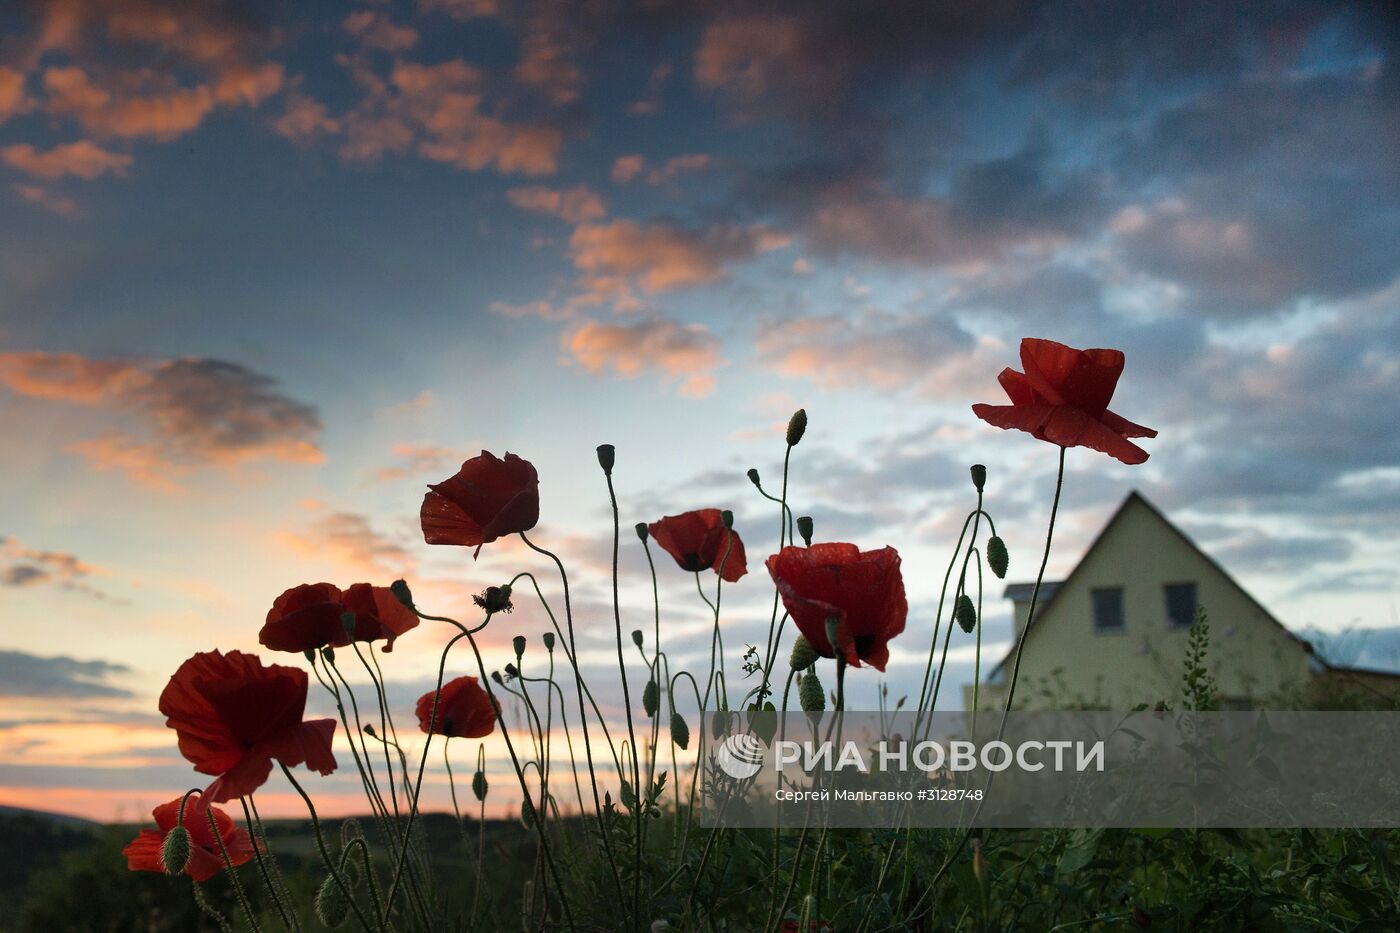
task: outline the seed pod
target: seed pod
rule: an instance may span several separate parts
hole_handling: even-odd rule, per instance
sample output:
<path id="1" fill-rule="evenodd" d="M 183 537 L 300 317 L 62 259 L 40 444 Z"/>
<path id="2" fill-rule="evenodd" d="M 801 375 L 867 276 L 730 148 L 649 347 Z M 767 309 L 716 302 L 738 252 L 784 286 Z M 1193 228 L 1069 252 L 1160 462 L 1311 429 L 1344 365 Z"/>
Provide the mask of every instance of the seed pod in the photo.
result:
<path id="1" fill-rule="evenodd" d="M 998 536 L 993 535 L 988 541 L 986 547 L 986 557 L 988 565 L 998 579 L 1005 579 L 1009 564 L 1009 555 L 1004 541 Z"/>
<path id="2" fill-rule="evenodd" d="M 957 599 L 954 612 L 956 621 L 965 633 L 971 633 L 977 624 L 977 615 L 975 607 L 970 597 L 963 593 Z"/>
<path id="3" fill-rule="evenodd" d="M 400 579 L 394 581 L 390 587 L 392 594 L 406 607 L 412 609 L 414 606 L 412 595 L 409 587 L 405 580 Z"/>
<path id="4" fill-rule="evenodd" d="M 640 629 L 636 629 L 631 632 L 631 638 L 634 644 L 639 648 L 643 648 L 643 634 Z"/>
<path id="5" fill-rule="evenodd" d="M 795 670 L 802 671 L 810 667 L 817 659 L 819 655 L 815 648 L 802 635 L 798 635 L 794 642 L 790 657 L 790 667 Z"/>
<path id="6" fill-rule="evenodd" d="M 647 716 L 650 718 L 655 716 L 659 708 L 659 686 L 655 680 L 649 680 L 644 688 L 643 697 L 643 706 Z"/>
<path id="7" fill-rule="evenodd" d="M 513 648 L 517 659 L 522 658 L 526 645 L 526 638 L 522 635 L 518 635 L 513 637 Z"/>
<path id="8" fill-rule="evenodd" d="M 807 712 L 822 712 L 825 708 L 825 691 L 814 669 L 810 670 L 802 675 L 799 687 L 799 697 L 801 708 Z"/>
<path id="9" fill-rule="evenodd" d="M 726 509 L 721 512 L 722 523 L 726 529 L 732 529 L 733 525 L 733 511 Z"/>
<path id="10" fill-rule="evenodd" d="M 546 632 L 541 636 L 547 651 L 551 652 L 554 650 L 555 642 L 555 634 L 552 632 Z"/>
<path id="11" fill-rule="evenodd" d="M 805 409 L 798 409 L 792 416 L 787 427 L 786 442 L 788 446 L 796 446 L 802 438 L 807 427 L 808 418 Z"/>
<path id="12" fill-rule="evenodd" d="M 756 486 L 760 486 L 760 475 L 756 468 L 750 468 L 746 474 L 749 480 Z"/>
<path id="13" fill-rule="evenodd" d="M 176 875 L 184 872 L 189 862 L 191 855 L 191 838 L 188 830 L 182 825 L 178 825 L 168 832 L 161 846 L 162 863 L 167 874 Z"/>
<path id="14" fill-rule="evenodd" d="M 981 464 L 973 464 L 970 469 L 971 476 L 975 489 L 979 492 L 983 492 L 987 474 L 986 467 Z"/>
<path id="15" fill-rule="evenodd" d="M 647 524 L 644 522 L 638 522 L 634 527 L 636 533 L 639 539 L 643 542 L 647 542 L 649 533 Z"/>
<path id="16" fill-rule="evenodd" d="M 806 546 L 810 547 L 813 534 L 813 519 L 809 516 L 801 516 L 796 519 L 797 529 Z"/>
<path id="17" fill-rule="evenodd" d="M 605 444 L 597 446 L 597 453 L 598 461 L 605 474 L 610 475 L 614 466 L 615 458 L 615 449 L 613 445 L 609 444 Z"/>
<path id="18" fill-rule="evenodd" d="M 670 725 L 671 737 L 673 743 L 683 750 L 687 749 L 690 738 L 689 728 L 684 718 L 677 712 L 673 712 Z"/>
<path id="19" fill-rule="evenodd" d="M 488 791 L 488 782 L 484 771 L 479 770 L 474 773 L 472 780 L 472 790 L 475 797 L 478 801 L 485 801 Z"/>
<path id="20" fill-rule="evenodd" d="M 357 623 L 357 618 L 355 613 L 346 611 L 341 614 L 341 621 L 342 627 L 347 634 L 353 638 Z"/>
<path id="21" fill-rule="evenodd" d="M 350 911 L 350 900 L 348 895 L 332 875 L 327 875 L 318 889 L 315 899 L 315 910 L 318 917 L 326 927 L 334 929 L 344 923 Z"/>

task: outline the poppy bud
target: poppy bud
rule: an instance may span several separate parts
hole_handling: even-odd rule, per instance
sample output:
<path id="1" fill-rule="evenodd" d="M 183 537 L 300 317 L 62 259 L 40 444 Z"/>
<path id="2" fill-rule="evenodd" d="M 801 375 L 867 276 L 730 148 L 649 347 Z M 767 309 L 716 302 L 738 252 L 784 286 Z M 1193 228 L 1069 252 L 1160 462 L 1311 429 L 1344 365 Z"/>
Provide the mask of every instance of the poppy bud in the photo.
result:
<path id="1" fill-rule="evenodd" d="M 761 486 L 759 473 L 756 468 L 751 468 L 747 470 L 747 476 L 751 483 L 757 487 Z"/>
<path id="2" fill-rule="evenodd" d="M 981 464 L 973 464 L 970 469 L 971 477 L 975 488 L 979 493 L 983 491 L 986 479 L 986 467 Z"/>
<path id="3" fill-rule="evenodd" d="M 366 724 L 362 727 L 364 732 L 372 737 L 376 736 L 376 732 L 372 724 Z"/>
<path id="4" fill-rule="evenodd" d="M 687 749 L 690 737 L 689 728 L 684 718 L 677 712 L 673 711 L 670 725 L 671 739 L 673 743 L 683 750 Z"/>
<path id="5" fill-rule="evenodd" d="M 609 444 L 604 444 L 597 447 L 597 452 L 598 462 L 606 475 L 611 475 L 615 460 L 615 449 L 613 445 Z"/>
<path id="6" fill-rule="evenodd" d="M 638 522 L 635 526 L 635 531 L 640 541 L 645 542 L 648 540 L 649 533 L 647 524 L 644 522 Z"/>
<path id="7" fill-rule="evenodd" d="M 506 677 L 513 679 L 519 677 L 519 671 L 515 663 L 507 662 L 504 669 Z"/>
<path id="8" fill-rule="evenodd" d="M 472 781 L 472 790 L 474 795 L 478 801 L 484 801 L 488 792 L 488 782 L 484 771 L 479 770 L 474 773 Z"/>
<path id="9" fill-rule="evenodd" d="M 807 425 L 807 415 L 804 409 L 798 409 L 792 416 L 787 427 L 786 442 L 788 446 L 796 446 L 804 435 Z"/>
<path id="10" fill-rule="evenodd" d="M 659 686 L 655 680 L 649 680 L 644 688 L 643 697 L 643 704 L 646 715 L 650 718 L 655 716 L 659 708 Z"/>
<path id="11" fill-rule="evenodd" d="M 977 615 L 975 607 L 970 597 L 963 593 L 957 598 L 954 613 L 956 620 L 965 633 L 971 633 L 977 624 Z"/>
<path id="12" fill-rule="evenodd" d="M 334 929 L 343 924 L 350 911 L 349 897 L 333 875 L 327 875 L 318 889 L 315 899 L 315 910 L 318 917 L 326 927 Z"/>
<path id="13" fill-rule="evenodd" d="M 404 580 L 400 579 L 394 581 L 390 587 L 391 593 L 407 608 L 413 609 L 414 605 L 412 595 L 408 585 Z"/>
<path id="14" fill-rule="evenodd" d="M 315 649 L 305 649 L 303 652 L 304 656 L 308 662 L 314 664 L 315 658 Z"/>
<path id="15" fill-rule="evenodd" d="M 513 638 L 513 647 L 515 655 L 518 659 L 522 657 L 526 646 L 526 638 L 522 635 L 518 635 Z"/>
<path id="16" fill-rule="evenodd" d="M 802 671 L 810 667 L 819 656 L 817 651 L 803 635 L 798 635 L 794 642 L 790 657 L 790 667 L 795 670 Z"/>
<path id="17" fill-rule="evenodd" d="M 634 644 L 640 649 L 643 645 L 643 634 L 640 629 L 632 630 L 631 637 Z"/>
<path id="18" fill-rule="evenodd" d="M 813 534 L 813 519 L 809 516 L 801 516 L 796 519 L 797 529 L 806 546 L 810 547 Z"/>
<path id="19" fill-rule="evenodd" d="M 986 547 L 986 556 L 989 567 L 998 579 L 1004 579 L 1009 565 L 1009 555 L 1005 543 L 999 536 L 994 535 L 988 539 Z"/>
<path id="20" fill-rule="evenodd" d="M 725 710 L 718 710 L 711 714 L 711 733 L 713 738 L 717 740 L 729 729 L 731 720 L 729 713 Z"/>
<path id="21" fill-rule="evenodd" d="M 504 686 L 504 682 L 500 671 L 492 671 L 490 675 L 491 679 L 499 685 Z"/>
<path id="22" fill-rule="evenodd" d="M 801 708 L 807 712 L 822 712 L 825 708 L 825 691 L 814 669 L 809 671 L 802 675 L 799 687 L 799 697 Z"/>
<path id="23" fill-rule="evenodd" d="M 723 524 L 726 529 L 732 529 L 733 525 L 733 515 L 732 511 L 727 509 L 721 511 L 721 519 Z"/>
<path id="24" fill-rule="evenodd" d="M 542 638 L 547 651 L 551 652 L 554 650 L 555 640 L 555 636 L 553 632 L 544 632 Z"/>
<path id="25" fill-rule="evenodd" d="M 334 648 L 330 646 L 327 646 L 321 649 L 322 659 L 329 664 L 334 664 L 335 654 Z"/>
<path id="26" fill-rule="evenodd" d="M 355 613 L 351 612 L 343 612 L 340 617 L 342 626 L 347 635 L 353 636 L 355 631 L 357 621 Z"/>
<path id="27" fill-rule="evenodd" d="M 160 852 L 163 866 L 168 874 L 175 875 L 183 873 L 188 865 L 191 855 L 191 843 L 189 831 L 182 825 L 178 825 L 170 830 L 163 841 Z"/>

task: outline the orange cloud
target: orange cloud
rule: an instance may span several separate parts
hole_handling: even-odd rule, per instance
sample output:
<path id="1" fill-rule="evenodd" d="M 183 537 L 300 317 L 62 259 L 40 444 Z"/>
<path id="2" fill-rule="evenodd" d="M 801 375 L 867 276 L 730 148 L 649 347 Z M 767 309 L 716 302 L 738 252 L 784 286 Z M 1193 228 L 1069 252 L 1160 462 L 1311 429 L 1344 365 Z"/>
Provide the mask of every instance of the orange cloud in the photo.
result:
<path id="1" fill-rule="evenodd" d="M 139 434 L 123 428 L 71 445 L 70 449 L 86 458 L 95 469 L 118 469 L 136 481 L 158 489 L 176 489 L 175 478 L 202 464 L 232 465 L 259 458 L 299 464 L 320 462 L 324 457 L 316 441 L 322 425 L 316 410 L 277 391 L 273 380 L 237 364 L 208 358 L 188 358 L 154 361 L 92 359 L 74 354 L 0 353 L 0 383 L 23 396 L 105 408 L 128 417 Z"/>
<path id="2" fill-rule="evenodd" d="M 414 576 L 416 562 L 403 544 L 374 529 L 365 515 L 348 512 L 334 512 L 317 519 L 301 531 L 284 531 L 277 536 L 283 544 L 299 555 L 309 560 L 331 561 L 346 569 L 349 573 L 375 581 L 387 581 Z"/>
<path id="3" fill-rule="evenodd" d="M 64 552 L 41 550 L 25 546 L 17 538 L 0 536 L 0 586 L 21 587 L 51 585 L 67 591 L 82 593 L 103 600 L 110 599 L 105 593 L 91 584 L 91 577 L 107 575 L 108 571 L 80 560 L 76 555 Z"/>
<path id="4" fill-rule="evenodd" d="M 643 156 L 638 154 L 631 154 L 615 158 L 610 176 L 615 183 L 622 184 L 629 182 L 644 170 L 645 160 Z"/>
<path id="5" fill-rule="evenodd" d="M 633 278 L 646 290 L 653 293 L 691 285 L 705 284 L 722 278 L 726 262 L 751 259 L 762 253 L 788 245 L 788 238 L 760 227 L 718 227 L 699 233 L 664 224 L 642 226 L 631 220 L 620 220 L 604 225 L 582 225 L 575 230 L 569 242 L 575 267 L 596 276 L 617 276 Z"/>
<path id="6" fill-rule="evenodd" d="M 107 173 L 123 174 L 133 161 L 131 156 L 107 151 L 86 139 L 58 146 L 46 151 L 40 151 L 28 143 L 16 144 L 0 149 L 0 159 L 7 165 L 33 177 L 54 181 L 69 174 L 89 181 Z"/>
<path id="7" fill-rule="evenodd" d="M 25 91 L 25 75 L 14 68 L 0 67 L 0 123 L 3 123 L 11 117 L 28 109 L 30 102 Z"/>
<path id="8" fill-rule="evenodd" d="M 405 51 L 415 45 L 420 37 L 418 31 L 410 27 L 395 25 L 384 13 L 368 10 L 360 10 L 347 15 L 342 24 L 347 33 L 357 38 L 364 46 L 393 53 Z"/>
<path id="9" fill-rule="evenodd" d="M 381 483 L 395 482 L 413 476 L 425 476 L 446 470 L 451 472 L 472 454 L 449 447 L 400 443 L 393 446 L 392 455 L 401 461 L 398 465 L 381 468 L 374 473 L 374 481 Z M 435 481 L 442 477 L 432 476 Z"/>
<path id="10" fill-rule="evenodd" d="M 284 112 L 273 124 L 273 128 L 281 135 L 299 143 L 307 143 L 323 135 L 339 133 L 342 126 L 341 121 L 330 117 L 325 105 L 304 94 L 294 93 L 287 96 Z"/>
<path id="11" fill-rule="evenodd" d="M 69 197 L 58 194 L 42 186 L 19 183 L 15 183 L 10 188 L 23 199 L 31 203 L 36 204 L 60 215 L 71 216 L 77 213 L 77 204 L 75 200 Z"/>
<path id="12" fill-rule="evenodd" d="M 572 360 L 588 372 L 598 374 L 610 371 L 621 378 L 633 378 L 649 370 L 658 370 L 667 382 L 678 382 L 678 393 L 689 398 L 709 395 L 715 387 L 714 371 L 722 364 L 719 342 L 702 324 L 683 324 L 661 317 L 626 325 L 605 324 L 590 320 L 563 336 L 563 345 Z"/>
<path id="13" fill-rule="evenodd" d="M 507 197 L 513 205 L 524 210 L 556 216 L 572 224 L 578 224 L 602 218 L 607 212 L 601 197 L 584 184 L 567 189 L 553 189 L 541 186 L 513 188 L 507 191 Z"/>

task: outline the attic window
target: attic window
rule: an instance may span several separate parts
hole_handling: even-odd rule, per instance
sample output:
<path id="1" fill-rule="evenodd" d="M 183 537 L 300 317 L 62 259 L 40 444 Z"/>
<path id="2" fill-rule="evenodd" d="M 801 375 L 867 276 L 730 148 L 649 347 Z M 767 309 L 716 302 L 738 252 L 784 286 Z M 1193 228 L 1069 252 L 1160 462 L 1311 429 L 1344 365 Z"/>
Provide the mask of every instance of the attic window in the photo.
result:
<path id="1" fill-rule="evenodd" d="M 1094 629 L 1096 633 L 1123 631 L 1125 626 L 1124 611 L 1124 590 L 1120 587 L 1098 588 L 1091 590 Z"/>
<path id="2" fill-rule="evenodd" d="M 1164 585 L 1164 593 L 1168 625 L 1171 628 L 1188 628 L 1193 624 L 1197 607 L 1197 588 L 1195 583 L 1178 583 Z"/>

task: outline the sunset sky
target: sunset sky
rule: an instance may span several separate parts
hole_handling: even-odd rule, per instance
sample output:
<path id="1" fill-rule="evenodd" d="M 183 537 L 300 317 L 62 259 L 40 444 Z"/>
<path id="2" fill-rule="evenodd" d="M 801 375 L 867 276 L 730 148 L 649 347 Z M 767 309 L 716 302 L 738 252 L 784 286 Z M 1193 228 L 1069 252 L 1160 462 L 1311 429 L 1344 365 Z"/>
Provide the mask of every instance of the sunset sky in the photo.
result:
<path id="1" fill-rule="evenodd" d="M 829 3 L 420 0 L 415 3 L 220 3 L 182 0 L 29 0 L 0 11 L 0 650 L 0 802 L 131 820 L 197 782 L 154 706 L 170 672 L 198 649 L 252 649 L 271 600 L 297 583 L 410 580 L 427 609 L 467 615 L 471 594 L 529 568 L 557 595 L 552 567 L 513 541 L 470 551 L 424 545 L 416 516 L 423 489 L 484 448 L 530 458 L 542 477 L 539 540 L 569 562 L 591 678 L 617 695 L 609 590 L 610 514 L 594 446 L 615 443 L 623 525 L 624 629 L 651 627 L 650 587 L 632 523 L 698 507 L 731 508 L 749 549 L 750 574 L 725 592 L 727 645 L 762 642 L 773 592 L 761 564 L 776 542 L 777 514 L 743 476 L 749 466 L 778 481 L 787 416 L 804 405 L 812 426 L 793 458 L 791 498 L 822 538 L 901 550 L 912 612 L 886 675 L 892 697 L 916 691 L 943 565 L 970 500 L 969 463 L 989 465 L 988 504 L 1011 548 L 1012 580 L 1032 579 L 1054 483 L 1055 448 L 978 422 L 968 406 L 1002 399 L 995 378 L 1025 335 L 1124 349 L 1128 362 L 1113 408 L 1161 431 L 1142 467 L 1072 450 L 1052 574 L 1065 572 L 1129 489 L 1140 488 L 1294 630 L 1383 629 L 1351 659 L 1392 667 L 1400 538 L 1400 34 L 1383 4 Z M 692 579 L 662 556 L 663 645 L 698 669 L 709 626 Z M 430 681 L 444 633 L 425 624 L 384 657 L 401 723 Z M 511 635 L 525 633 L 537 659 L 543 614 L 523 602 L 487 630 L 489 667 L 505 663 Z M 345 755 L 341 774 L 312 782 L 331 813 L 361 809 Z M 1009 607 L 992 591 L 984 646 L 997 659 L 1009 639 Z M 852 706 L 873 705 L 879 675 L 866 669 L 848 681 Z M 284 783 L 263 791 L 269 812 L 295 812 Z M 971 677 L 970 640 L 955 649 L 957 684 Z"/>

